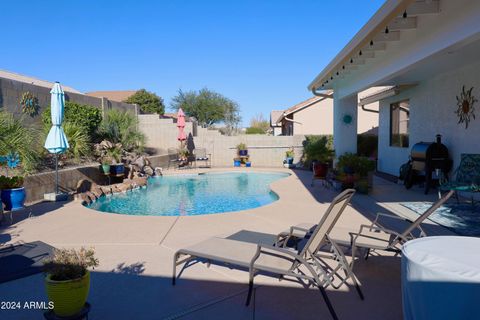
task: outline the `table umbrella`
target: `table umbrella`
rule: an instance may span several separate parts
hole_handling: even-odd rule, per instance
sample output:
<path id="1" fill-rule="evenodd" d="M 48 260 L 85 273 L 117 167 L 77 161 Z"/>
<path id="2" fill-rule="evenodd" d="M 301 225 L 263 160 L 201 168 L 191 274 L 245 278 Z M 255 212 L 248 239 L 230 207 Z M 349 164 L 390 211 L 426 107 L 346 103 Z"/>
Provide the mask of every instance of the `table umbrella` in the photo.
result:
<path id="1" fill-rule="evenodd" d="M 185 115 L 182 109 L 181 108 L 178 110 L 177 117 L 177 127 L 179 131 L 178 133 L 177 140 L 181 142 L 183 145 L 183 140 L 184 142 L 187 138 L 185 131 L 184 133 L 185 123 Z"/>
<path id="2" fill-rule="evenodd" d="M 44 146 L 50 153 L 55 154 L 56 183 L 55 193 L 58 194 L 58 155 L 64 153 L 69 147 L 68 141 L 63 129 L 61 125 L 62 125 L 64 115 L 64 111 L 65 99 L 63 90 L 60 84 L 57 81 L 50 92 L 51 94 L 51 115 L 52 127 L 49 132 Z"/>

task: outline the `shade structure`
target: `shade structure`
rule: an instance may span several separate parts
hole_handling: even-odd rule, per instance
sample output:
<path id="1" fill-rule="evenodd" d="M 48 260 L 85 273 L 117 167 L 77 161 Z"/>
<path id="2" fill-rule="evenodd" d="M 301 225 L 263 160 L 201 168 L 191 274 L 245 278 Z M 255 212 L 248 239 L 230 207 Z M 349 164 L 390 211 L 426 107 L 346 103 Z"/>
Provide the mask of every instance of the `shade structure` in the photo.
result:
<path id="1" fill-rule="evenodd" d="M 186 140 L 187 138 L 185 131 L 184 133 L 185 123 L 185 115 L 182 109 L 181 108 L 178 110 L 177 117 L 177 127 L 179 131 L 178 132 L 177 140 L 181 141 L 182 142 Z"/>
<path id="2" fill-rule="evenodd" d="M 69 147 L 68 141 L 63 129 L 61 125 L 62 125 L 64 115 L 64 111 L 65 99 L 63 90 L 60 84 L 57 81 L 50 92 L 51 94 L 51 115 L 52 127 L 49 132 L 44 146 L 50 153 L 55 154 L 56 178 L 56 189 L 55 191 L 58 195 L 58 154 L 64 153 Z"/>

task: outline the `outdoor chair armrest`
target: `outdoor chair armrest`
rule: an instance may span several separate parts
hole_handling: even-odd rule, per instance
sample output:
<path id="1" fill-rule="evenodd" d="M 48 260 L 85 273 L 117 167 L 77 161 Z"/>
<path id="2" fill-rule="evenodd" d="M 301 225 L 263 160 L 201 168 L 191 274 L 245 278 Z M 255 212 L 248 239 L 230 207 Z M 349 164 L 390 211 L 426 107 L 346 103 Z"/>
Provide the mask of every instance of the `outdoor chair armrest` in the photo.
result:
<path id="1" fill-rule="evenodd" d="M 369 225 L 361 224 L 360 229 L 357 234 L 352 232 L 350 234 L 352 247 L 354 246 L 359 236 L 370 237 L 367 235 L 362 234 L 363 229 L 367 229 L 370 231 L 377 231 L 387 233 L 392 235 L 405 241 L 409 240 L 407 239 L 397 232 L 393 230 L 385 228 L 381 226 Z"/>
<path id="2" fill-rule="evenodd" d="M 283 248 L 284 247 L 276 247 L 271 245 L 259 244 L 258 243 L 256 253 L 252 259 L 250 263 L 250 269 L 252 270 L 255 263 L 261 255 L 262 254 L 269 254 L 269 252 L 264 249 L 271 251 L 270 254 L 272 254 L 276 253 L 280 257 L 284 254 L 284 258 L 288 258 L 285 256 L 291 256 L 290 257 L 300 261 L 304 260 L 296 253 L 291 250 Z"/>
<path id="3" fill-rule="evenodd" d="M 396 219 L 400 220 L 404 220 L 409 222 L 413 222 L 412 221 L 406 218 L 398 216 L 398 215 L 383 213 L 377 213 L 375 220 L 374 219 L 373 224 L 377 224 L 377 221 L 378 223 L 380 217 L 384 217 Z"/>
<path id="4" fill-rule="evenodd" d="M 292 237 L 294 237 L 294 233 L 295 229 L 297 231 L 304 232 L 306 236 L 310 230 L 310 229 L 303 228 L 296 226 L 291 226 L 288 234 L 283 236 L 281 236 L 281 234 L 278 235 L 275 244 L 278 245 L 282 243 L 284 248 Z"/>

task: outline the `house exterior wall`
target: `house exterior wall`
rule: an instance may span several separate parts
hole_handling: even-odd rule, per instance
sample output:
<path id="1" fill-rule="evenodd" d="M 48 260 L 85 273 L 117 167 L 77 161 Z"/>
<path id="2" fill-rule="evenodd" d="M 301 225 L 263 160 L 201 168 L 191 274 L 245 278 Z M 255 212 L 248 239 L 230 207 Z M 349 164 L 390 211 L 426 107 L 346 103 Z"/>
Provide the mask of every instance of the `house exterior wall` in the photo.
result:
<path id="1" fill-rule="evenodd" d="M 416 143 L 422 141 L 434 141 L 436 134 L 442 134 L 442 141 L 447 147 L 454 162 L 453 168 L 458 167 L 461 153 L 480 153 L 480 117 L 477 112 L 477 119 L 471 121 L 467 130 L 464 124 L 458 124 L 458 119 L 455 113 L 456 107 L 456 96 L 460 94 L 463 84 L 467 90 L 474 87 L 472 94 L 480 100 L 480 61 L 436 76 L 426 81 L 421 82 L 415 87 L 396 96 L 380 101 L 380 115 L 378 161 L 378 170 L 384 172 L 398 176 L 399 167 L 408 160 L 411 148 Z M 390 119 L 390 104 L 406 99 L 410 99 L 409 148 L 389 147 Z M 480 110 L 477 102 L 475 107 Z"/>
<path id="2" fill-rule="evenodd" d="M 295 135 L 320 135 L 333 134 L 333 99 L 323 99 L 293 114 L 293 133 Z"/>

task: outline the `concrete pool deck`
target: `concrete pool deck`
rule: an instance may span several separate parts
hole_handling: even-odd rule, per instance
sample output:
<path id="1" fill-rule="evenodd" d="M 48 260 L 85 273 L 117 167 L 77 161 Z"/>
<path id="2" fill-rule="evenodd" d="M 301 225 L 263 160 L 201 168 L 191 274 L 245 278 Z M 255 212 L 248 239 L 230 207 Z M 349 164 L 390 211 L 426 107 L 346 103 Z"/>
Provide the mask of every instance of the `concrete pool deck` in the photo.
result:
<path id="1" fill-rule="evenodd" d="M 307 170 L 253 169 L 248 171 L 291 172 L 289 177 L 274 182 L 270 187 L 281 197 L 278 201 L 259 208 L 237 212 L 197 216 L 133 216 L 101 213 L 84 207 L 76 201 L 61 204 L 43 203 L 31 207 L 33 217 L 0 228 L 0 245 L 13 244 L 40 240 L 55 247 L 71 247 L 94 246 L 101 265 L 93 271 L 89 300 L 92 305 L 91 319 L 331 319 L 326 306 L 317 290 L 304 288 L 297 284 L 262 276 L 256 277 L 257 286 L 252 305 L 245 307 L 248 273 L 215 265 L 208 268 L 203 264 L 197 263 L 184 270 L 176 286 L 171 286 L 172 258 L 176 249 L 193 244 L 212 236 L 229 236 L 243 230 L 275 234 L 292 225 L 302 222 L 317 222 L 337 192 L 318 186 L 310 187 L 311 174 Z M 359 261 L 354 270 L 360 281 L 366 300 L 360 300 L 353 287 L 345 286 L 337 290 L 328 287 L 327 292 L 340 319 L 402 319 L 400 279 L 400 257 L 382 255 Z M 372 195 L 356 195 L 334 229 L 334 237 L 349 240 L 349 232 L 358 231 L 359 225 L 370 221 L 378 211 L 409 215 L 408 210 L 397 205 L 398 201 L 427 199 L 417 192 L 404 190 L 401 186 L 376 178 Z M 47 301 L 41 273 L 32 276 L 0 284 L 0 301 Z M 0 319 L 43 319 L 41 310 L 0 310 Z M 431 234 L 449 234 L 446 229 L 430 223 L 428 227 Z M 188 170 L 184 173 L 223 171 L 233 171 L 229 169 Z"/>

